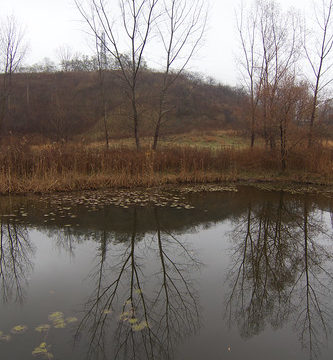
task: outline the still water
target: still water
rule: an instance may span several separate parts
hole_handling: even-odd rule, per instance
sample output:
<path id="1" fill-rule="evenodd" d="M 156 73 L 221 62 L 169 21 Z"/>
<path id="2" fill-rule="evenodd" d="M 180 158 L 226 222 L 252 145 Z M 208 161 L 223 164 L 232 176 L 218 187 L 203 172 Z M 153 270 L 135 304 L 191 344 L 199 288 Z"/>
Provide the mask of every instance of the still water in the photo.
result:
<path id="1" fill-rule="evenodd" d="M 0 199 L 0 360 L 52 359 L 65 360 L 164 359 L 190 360 L 201 359 L 333 359 L 333 318 L 333 260 L 332 223 L 333 197 L 315 195 L 293 195 L 288 193 L 261 191 L 246 187 L 233 191 L 197 192 L 193 190 L 164 192 L 95 192 L 37 197 L 5 197 Z"/>

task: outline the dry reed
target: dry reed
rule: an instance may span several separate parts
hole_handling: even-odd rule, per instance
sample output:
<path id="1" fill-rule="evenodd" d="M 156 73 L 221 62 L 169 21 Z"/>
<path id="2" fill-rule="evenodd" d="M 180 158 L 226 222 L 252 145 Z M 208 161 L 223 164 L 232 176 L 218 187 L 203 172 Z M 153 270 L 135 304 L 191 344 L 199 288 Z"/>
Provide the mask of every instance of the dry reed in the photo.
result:
<path id="1" fill-rule="evenodd" d="M 155 186 L 170 183 L 203 183 L 225 181 L 236 181 L 241 179 L 262 180 L 297 180 L 301 182 L 318 182 L 328 184 L 333 181 L 333 149 L 319 147 L 311 150 L 303 149 L 296 149 L 288 153 L 287 162 L 287 172 L 281 172 L 281 162 L 278 151 L 268 151 L 260 148 L 251 150 L 226 148 L 218 150 L 199 148 L 174 146 L 162 148 L 155 152 L 145 149 L 138 152 L 133 149 L 125 147 L 112 148 L 108 150 L 86 148 L 82 145 L 75 144 L 69 145 L 53 145 L 34 147 L 28 145 L 10 144 L 1 148 L 0 157 L 0 193 L 9 193 L 63 191 L 117 187 Z"/>

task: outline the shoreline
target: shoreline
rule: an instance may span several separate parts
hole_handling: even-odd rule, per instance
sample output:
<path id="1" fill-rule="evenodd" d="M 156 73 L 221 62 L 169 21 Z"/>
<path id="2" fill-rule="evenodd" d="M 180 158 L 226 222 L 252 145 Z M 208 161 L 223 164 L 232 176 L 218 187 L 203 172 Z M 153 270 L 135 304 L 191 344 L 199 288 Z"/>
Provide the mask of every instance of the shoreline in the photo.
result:
<path id="1" fill-rule="evenodd" d="M 329 182 L 308 177 L 301 181 L 289 176 L 278 176 L 274 178 L 256 177 L 258 178 L 241 176 L 234 178 L 230 175 L 226 174 L 217 179 L 217 175 L 206 175 L 206 179 L 199 180 L 197 173 L 194 180 L 189 178 L 185 180 L 171 174 L 163 177 L 145 178 L 126 178 L 126 186 L 117 176 L 117 181 L 114 177 L 98 176 L 96 180 L 93 176 L 77 178 L 57 179 L 51 183 L 48 179 L 43 179 L 36 184 L 36 180 L 31 180 L 31 183 L 25 179 L 20 183 L 16 182 L 6 191 L 0 189 L 0 196 L 4 197 L 9 196 L 49 195 L 64 193 L 63 194 L 87 191 L 114 191 L 127 189 L 129 190 L 143 189 L 147 190 L 158 189 L 162 190 L 169 189 L 177 190 L 183 187 L 190 187 L 199 191 L 211 191 L 210 188 L 216 189 L 213 191 L 232 191 L 239 186 L 247 186 L 266 191 L 283 191 L 296 194 L 313 193 L 320 193 L 333 194 L 333 182 Z"/>

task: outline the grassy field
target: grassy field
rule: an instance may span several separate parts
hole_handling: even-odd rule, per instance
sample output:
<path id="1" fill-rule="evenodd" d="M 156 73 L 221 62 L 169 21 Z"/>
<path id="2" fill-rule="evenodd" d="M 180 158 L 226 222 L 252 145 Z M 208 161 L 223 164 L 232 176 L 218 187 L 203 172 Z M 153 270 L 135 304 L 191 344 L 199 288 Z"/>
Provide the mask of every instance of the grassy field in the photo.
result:
<path id="1" fill-rule="evenodd" d="M 211 130 L 206 132 L 200 131 L 193 131 L 189 133 L 165 136 L 161 137 L 157 146 L 161 148 L 176 146 L 186 147 L 205 148 L 213 150 L 218 150 L 226 148 L 244 149 L 249 147 L 249 140 L 237 134 L 237 132 L 232 130 L 227 131 L 219 130 L 215 131 Z M 115 139 L 110 138 L 110 147 L 125 147 L 134 148 L 135 146 L 133 138 Z M 94 148 L 102 148 L 106 145 L 104 140 L 95 140 L 86 142 L 87 146 Z M 141 141 L 143 147 L 148 148 L 152 147 L 152 138 L 147 138 L 143 137 Z M 259 142 L 258 147 L 264 144 Z"/>

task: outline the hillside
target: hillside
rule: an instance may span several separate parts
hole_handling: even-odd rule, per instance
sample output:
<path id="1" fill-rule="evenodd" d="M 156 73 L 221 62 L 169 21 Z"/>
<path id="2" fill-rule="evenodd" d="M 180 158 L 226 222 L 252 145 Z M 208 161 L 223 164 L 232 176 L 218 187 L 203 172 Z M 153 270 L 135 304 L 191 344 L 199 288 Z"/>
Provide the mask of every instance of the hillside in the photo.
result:
<path id="1" fill-rule="evenodd" d="M 62 140 L 69 140 L 78 135 L 98 140 L 103 138 L 103 124 L 102 120 L 103 108 L 98 72 L 54 72 L 50 73 L 18 73 L 13 75 L 11 92 L 4 124 L 4 133 L 25 134 L 38 134 L 56 141 Z M 167 98 L 168 112 L 165 123 L 161 130 L 161 134 L 178 134 L 196 130 L 235 128 L 239 123 L 241 107 L 245 100 L 244 93 L 238 89 L 206 81 L 195 75 L 188 73 L 180 76 L 170 89 Z M 105 72 L 104 80 L 108 129 L 111 136 L 116 138 L 132 136 L 129 98 L 126 93 L 126 87 L 117 69 Z M 138 83 L 138 97 L 140 124 L 139 132 L 141 136 L 151 136 L 155 115 L 157 110 L 162 79 L 162 74 L 145 69 L 140 75 Z"/>

